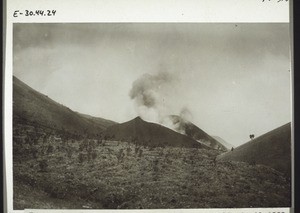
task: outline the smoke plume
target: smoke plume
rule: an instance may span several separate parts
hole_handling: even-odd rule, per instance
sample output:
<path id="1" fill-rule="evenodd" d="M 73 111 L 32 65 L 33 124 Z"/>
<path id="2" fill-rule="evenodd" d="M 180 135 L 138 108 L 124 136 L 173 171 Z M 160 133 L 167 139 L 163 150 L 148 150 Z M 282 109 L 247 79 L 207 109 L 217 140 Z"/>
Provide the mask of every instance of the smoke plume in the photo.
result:
<path id="1" fill-rule="evenodd" d="M 158 123 L 183 134 L 185 134 L 185 130 L 181 126 L 182 124 L 170 117 L 170 115 L 177 115 L 182 118 L 181 123 L 185 120 L 189 121 L 192 119 L 192 115 L 190 111 L 180 100 L 180 94 L 184 94 L 184 88 L 181 87 L 180 80 L 174 73 L 164 71 L 160 71 L 155 74 L 145 74 L 133 82 L 132 88 L 129 93 L 130 98 L 135 102 L 135 106 L 138 114 L 144 120 L 153 122 Z"/>
<path id="2" fill-rule="evenodd" d="M 161 119 L 165 114 L 170 101 L 170 97 L 175 90 L 174 88 L 176 84 L 176 77 L 170 73 L 165 71 L 161 71 L 154 75 L 149 74 L 145 74 L 133 82 L 132 88 L 129 94 L 130 98 L 135 101 L 136 108 L 138 113 L 142 118 L 146 120 L 155 122 L 160 123 Z"/>
<path id="3" fill-rule="evenodd" d="M 181 118 L 187 121 L 192 121 L 193 116 L 192 115 L 191 111 L 186 107 L 183 107 L 180 112 L 179 115 Z"/>
<path id="4" fill-rule="evenodd" d="M 159 102 L 160 102 L 165 89 L 167 88 L 168 84 L 171 84 L 174 80 L 174 78 L 170 73 L 166 72 L 160 72 L 155 75 L 145 74 L 140 77 L 140 78 L 133 82 L 133 85 L 129 95 L 130 95 L 131 99 L 134 99 L 137 103 L 139 105 L 144 106 L 148 108 L 156 107 Z"/>

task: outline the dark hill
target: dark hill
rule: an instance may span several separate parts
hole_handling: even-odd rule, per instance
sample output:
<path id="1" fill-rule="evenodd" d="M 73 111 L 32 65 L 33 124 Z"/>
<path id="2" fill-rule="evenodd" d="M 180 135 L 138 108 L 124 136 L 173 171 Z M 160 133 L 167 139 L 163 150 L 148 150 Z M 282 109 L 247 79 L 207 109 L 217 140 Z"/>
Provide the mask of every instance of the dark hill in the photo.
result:
<path id="1" fill-rule="evenodd" d="M 172 124 L 173 122 L 173 127 L 176 131 L 186 135 L 191 138 L 211 148 L 220 150 L 225 151 L 229 150 L 215 139 L 195 125 L 179 116 L 175 115 L 171 115 L 167 117 L 171 120 Z"/>
<path id="2" fill-rule="evenodd" d="M 224 161 L 239 161 L 246 162 L 252 164 L 260 164 L 268 166 L 277 170 L 285 174 L 290 177 L 291 173 L 291 123 L 288 123 L 263 135 L 248 142 L 236 148 L 232 151 L 226 153 L 219 156 L 218 159 Z"/>
<path id="3" fill-rule="evenodd" d="M 132 142 L 139 144 L 153 146 L 163 146 L 190 147 L 207 148 L 198 142 L 186 136 L 158 124 L 147 122 L 143 120 L 139 117 L 138 117 L 130 121 L 123 123 L 114 125 L 108 128 L 107 129 L 104 134 L 107 137 L 112 139 L 125 141 Z"/>
<path id="4" fill-rule="evenodd" d="M 40 93 L 30 87 L 15 77 L 13 77 L 13 115 L 14 123 L 28 123 L 38 125 L 57 130 L 63 130 L 72 134 L 97 134 L 105 129 L 109 126 L 115 124 L 115 122 L 103 119 L 81 114 L 73 111 L 67 107 L 54 101 L 47 96 Z"/>
<path id="5" fill-rule="evenodd" d="M 116 124 L 118 123 L 110 120 L 108 120 L 103 118 L 95 117 L 88 115 L 80 113 L 77 114 L 79 114 L 85 118 L 92 121 L 97 124 L 97 125 L 103 129 L 107 129 L 106 128 L 115 124 Z"/>

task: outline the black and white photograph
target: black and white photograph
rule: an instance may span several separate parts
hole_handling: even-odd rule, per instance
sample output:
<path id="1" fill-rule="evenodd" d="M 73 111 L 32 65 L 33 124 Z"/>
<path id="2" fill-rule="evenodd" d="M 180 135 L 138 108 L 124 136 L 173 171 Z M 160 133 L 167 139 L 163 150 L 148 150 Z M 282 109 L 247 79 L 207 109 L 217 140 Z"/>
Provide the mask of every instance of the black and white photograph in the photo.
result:
<path id="1" fill-rule="evenodd" d="M 291 167 L 291 80 L 290 25 L 286 23 L 13 23 L 13 74 L 12 78 L 13 120 L 13 210 L 36 209 L 173 209 L 291 207 L 292 198 Z"/>

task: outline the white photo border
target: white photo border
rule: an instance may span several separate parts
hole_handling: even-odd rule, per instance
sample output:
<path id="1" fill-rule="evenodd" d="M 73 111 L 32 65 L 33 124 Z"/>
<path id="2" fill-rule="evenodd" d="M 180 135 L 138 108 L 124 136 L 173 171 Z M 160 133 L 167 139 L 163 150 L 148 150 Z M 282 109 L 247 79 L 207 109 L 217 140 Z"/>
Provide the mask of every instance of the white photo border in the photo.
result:
<path id="1" fill-rule="evenodd" d="M 7 212 L 84 212 L 88 211 L 92 213 L 96 211 L 88 210 L 13 210 L 13 183 L 12 142 L 12 102 L 13 48 L 13 24 L 16 23 L 120 23 L 291 23 L 292 1 L 288 0 L 184 0 L 162 0 L 158 1 L 148 0 L 71 0 L 7 0 L 6 6 L 5 59 L 4 86 L 4 150 L 4 185 L 6 202 L 5 205 Z M 56 10 L 55 16 L 20 16 L 14 17 L 15 11 L 24 11 L 27 10 Z M 164 210 L 162 211 L 175 212 L 241 212 L 241 209 L 196 209 L 185 210 Z M 292 195 L 292 208 L 261 208 L 243 209 L 245 213 L 259 211 L 263 213 L 275 210 L 280 210 L 280 212 L 290 212 L 294 205 L 294 192 Z M 291 92 L 293 95 L 293 66 L 291 60 Z M 292 130 L 294 134 L 294 122 L 293 115 L 294 109 L 291 110 Z M 294 138 L 292 133 L 292 158 L 294 160 Z M 157 210 L 131 210 L 129 211 L 150 212 L 154 212 Z M 96 210 L 99 212 L 112 212 L 117 210 Z M 292 192 L 294 188 L 294 181 L 292 181 Z M 292 160 L 292 168 L 294 168 L 294 164 Z"/>

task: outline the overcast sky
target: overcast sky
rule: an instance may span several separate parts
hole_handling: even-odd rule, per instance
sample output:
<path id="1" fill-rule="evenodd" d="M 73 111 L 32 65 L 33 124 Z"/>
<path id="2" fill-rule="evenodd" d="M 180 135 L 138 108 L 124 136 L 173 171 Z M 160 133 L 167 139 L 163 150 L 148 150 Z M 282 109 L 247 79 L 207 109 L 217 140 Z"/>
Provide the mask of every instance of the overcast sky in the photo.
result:
<path id="1" fill-rule="evenodd" d="M 163 89 L 155 91 L 160 95 L 155 96 L 162 104 L 164 113 L 179 114 L 182 108 L 190 110 L 192 122 L 211 135 L 216 135 L 236 146 L 249 141 L 249 134 L 260 135 L 291 121 L 290 84 L 290 57 L 289 24 L 283 24 L 99 24 L 14 24 L 14 53 L 13 57 L 14 75 L 33 88 L 55 100 L 76 111 L 120 122 L 128 121 L 141 113 L 137 108 L 137 102 L 129 95 L 135 81 L 142 78 L 144 73 L 154 77 L 160 73 L 168 73 L 174 80 Z"/>

